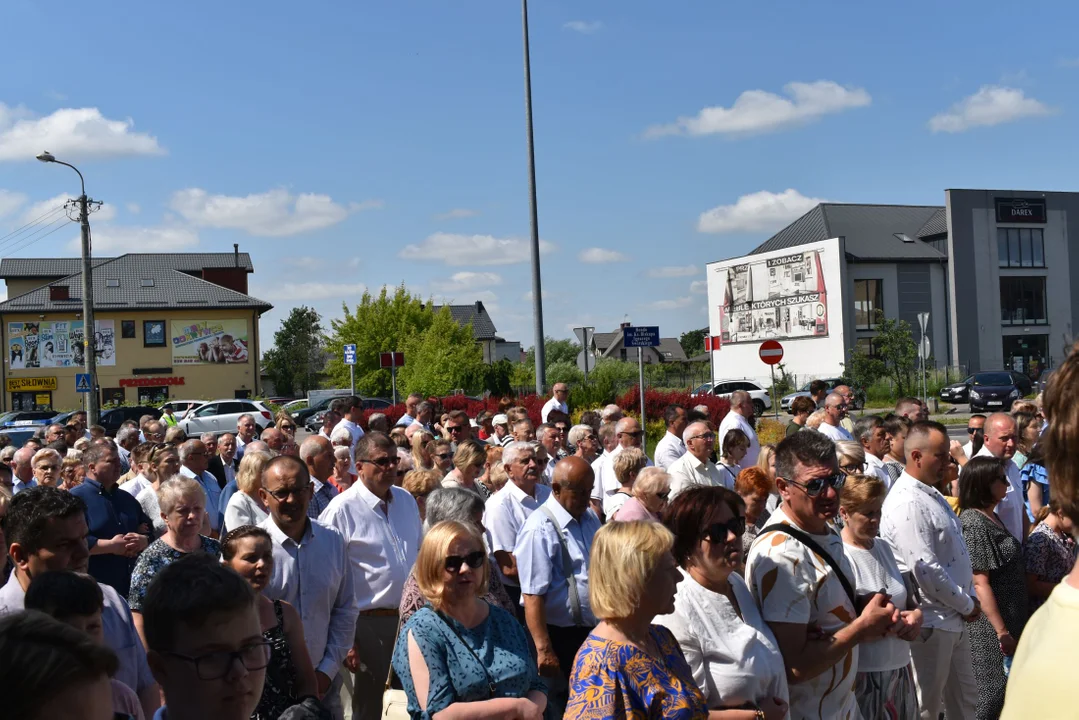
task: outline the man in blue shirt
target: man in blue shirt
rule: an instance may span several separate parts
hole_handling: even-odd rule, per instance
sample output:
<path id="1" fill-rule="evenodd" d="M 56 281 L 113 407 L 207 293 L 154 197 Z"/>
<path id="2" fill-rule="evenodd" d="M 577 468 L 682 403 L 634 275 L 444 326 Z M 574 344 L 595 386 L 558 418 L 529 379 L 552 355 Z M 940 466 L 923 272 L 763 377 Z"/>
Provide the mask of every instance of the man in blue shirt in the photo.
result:
<path id="1" fill-rule="evenodd" d="M 35 450 L 29 447 L 23 447 L 16 451 L 13 457 L 13 470 L 14 478 L 12 495 L 17 494 L 22 491 L 37 485 L 32 473 L 32 460 Z"/>
<path id="2" fill-rule="evenodd" d="M 128 596 L 131 575 L 138 556 L 146 547 L 152 523 L 136 499 L 117 487 L 120 466 L 118 453 L 113 442 L 106 437 L 93 442 L 84 455 L 86 466 L 86 479 L 70 492 L 86 504 L 86 521 L 89 529 L 88 542 L 90 553 L 89 572 L 97 581 L 111 586 L 123 597 Z"/>

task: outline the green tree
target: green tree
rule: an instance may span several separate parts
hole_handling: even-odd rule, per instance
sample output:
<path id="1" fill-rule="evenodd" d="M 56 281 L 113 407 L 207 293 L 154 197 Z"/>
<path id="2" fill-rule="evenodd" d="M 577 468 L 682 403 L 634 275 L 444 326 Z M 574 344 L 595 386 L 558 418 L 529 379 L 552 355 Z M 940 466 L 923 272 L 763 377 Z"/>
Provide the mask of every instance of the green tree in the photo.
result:
<path id="1" fill-rule="evenodd" d="M 263 355 L 263 366 L 273 381 L 275 390 L 280 395 L 288 396 L 303 395 L 309 390 L 317 387 L 319 376 L 325 365 L 321 317 L 315 310 L 306 306 L 292 308 L 274 336 L 274 346 Z"/>
<path id="2" fill-rule="evenodd" d="M 437 314 L 426 309 L 432 320 L 423 331 L 412 335 L 405 340 L 403 347 L 407 361 L 405 366 L 399 369 L 397 374 L 399 394 L 415 392 L 425 395 L 441 396 L 451 394 L 454 390 L 461 389 L 471 393 L 482 392 L 485 375 L 482 352 L 473 339 L 471 323 L 464 326 L 457 325 L 447 307 L 443 307 Z"/>
<path id="3" fill-rule="evenodd" d="M 574 339 L 555 339 L 549 336 L 544 340 L 545 356 L 545 363 L 548 368 L 558 363 L 565 362 L 575 364 L 577 356 L 581 349 L 580 344 Z M 526 351 L 526 364 L 534 367 L 535 361 L 535 347 L 533 346 Z"/>
<path id="4" fill-rule="evenodd" d="M 866 390 L 888 373 L 885 362 L 876 357 L 872 357 L 857 348 L 851 348 L 850 353 L 850 361 L 844 365 L 844 378 L 854 386 Z"/>
<path id="5" fill-rule="evenodd" d="M 877 335 L 873 341 L 879 357 L 883 359 L 886 374 L 895 382 L 896 392 L 901 396 L 913 393 L 914 375 L 917 363 L 917 345 L 914 339 L 910 325 L 906 321 L 893 318 L 884 318 L 882 311 L 877 311 Z"/>
<path id="6" fill-rule="evenodd" d="M 697 329 L 682 334 L 680 338 L 680 343 L 687 357 L 691 358 L 705 353 L 704 343 L 704 339 L 708 332 L 708 328 Z"/>

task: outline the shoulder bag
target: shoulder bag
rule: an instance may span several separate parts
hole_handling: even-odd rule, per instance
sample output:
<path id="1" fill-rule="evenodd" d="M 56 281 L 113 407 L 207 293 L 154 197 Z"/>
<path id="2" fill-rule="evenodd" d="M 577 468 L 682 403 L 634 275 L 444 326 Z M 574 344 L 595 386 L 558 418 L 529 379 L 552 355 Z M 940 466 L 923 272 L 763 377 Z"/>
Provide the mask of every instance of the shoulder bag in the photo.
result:
<path id="1" fill-rule="evenodd" d="M 411 720 L 408 710 L 408 700 L 406 692 L 402 689 L 393 689 L 393 680 L 396 675 L 391 661 L 383 693 L 381 720 Z M 393 645 L 395 647 L 402 628 L 403 622 L 399 621 Z"/>
<path id="2" fill-rule="evenodd" d="M 854 590 L 849 580 L 836 560 L 805 532 L 788 524 L 776 523 L 762 528 L 758 537 L 773 531 L 787 534 L 822 557 L 836 575 L 856 612 L 859 608 Z"/>

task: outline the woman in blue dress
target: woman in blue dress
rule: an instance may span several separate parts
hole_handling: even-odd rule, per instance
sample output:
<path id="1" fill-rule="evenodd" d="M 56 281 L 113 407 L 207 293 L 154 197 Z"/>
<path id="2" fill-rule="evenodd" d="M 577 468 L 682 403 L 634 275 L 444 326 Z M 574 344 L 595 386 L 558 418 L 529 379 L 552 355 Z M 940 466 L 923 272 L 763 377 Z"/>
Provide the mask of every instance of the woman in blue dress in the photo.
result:
<path id="1" fill-rule="evenodd" d="M 478 719 L 512 717 L 540 720 L 547 709 L 547 690 L 529 650 L 524 629 L 513 615 L 480 599 L 488 587 L 489 564 L 483 542 L 476 529 L 458 522 L 441 522 L 428 531 L 419 550 L 414 572 L 421 591 L 430 604 L 416 612 L 402 627 L 397 639 L 392 664 L 408 697 L 408 711 L 413 720 L 427 720 L 448 708 L 457 712 L 454 716 Z"/>

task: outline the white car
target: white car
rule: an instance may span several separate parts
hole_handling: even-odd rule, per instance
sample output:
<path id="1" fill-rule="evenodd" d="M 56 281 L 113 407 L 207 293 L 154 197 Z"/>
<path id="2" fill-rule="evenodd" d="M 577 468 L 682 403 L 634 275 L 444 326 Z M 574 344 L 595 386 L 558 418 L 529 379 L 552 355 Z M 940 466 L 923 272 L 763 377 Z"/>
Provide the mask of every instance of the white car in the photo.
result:
<path id="1" fill-rule="evenodd" d="M 177 420 L 183 419 L 189 411 L 207 402 L 203 400 L 170 400 L 158 408 L 163 413 L 167 407 L 172 410 L 174 415 Z"/>
<path id="2" fill-rule="evenodd" d="M 729 398 L 732 393 L 738 390 L 743 390 L 749 393 L 753 403 L 755 417 L 761 417 L 772 405 L 768 389 L 754 381 L 745 379 L 728 379 L 726 380 L 718 380 L 713 383 L 706 383 L 698 387 L 693 394 L 712 394 L 718 397 Z"/>
<path id="3" fill-rule="evenodd" d="M 246 414 L 252 415 L 257 426 L 257 435 L 273 424 L 273 416 L 269 409 L 261 402 L 247 399 L 220 399 L 207 402 L 189 412 L 186 417 L 178 422 L 178 426 L 184 430 L 188 437 L 197 437 L 200 433 L 210 432 L 219 435 L 225 433 L 234 433 L 237 428 L 237 423 L 241 415 Z"/>

